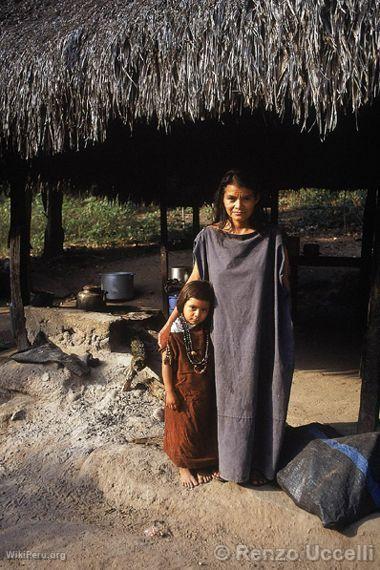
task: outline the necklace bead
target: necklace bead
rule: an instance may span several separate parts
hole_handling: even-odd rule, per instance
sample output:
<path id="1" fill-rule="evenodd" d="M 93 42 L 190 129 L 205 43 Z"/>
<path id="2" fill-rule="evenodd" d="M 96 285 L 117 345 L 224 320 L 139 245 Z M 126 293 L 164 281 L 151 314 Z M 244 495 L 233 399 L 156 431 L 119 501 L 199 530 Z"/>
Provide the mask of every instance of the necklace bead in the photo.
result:
<path id="1" fill-rule="evenodd" d="M 193 348 L 190 330 L 188 324 L 183 315 L 180 315 L 179 318 L 182 325 L 185 348 L 188 359 L 190 363 L 194 368 L 195 373 L 200 374 L 204 373 L 207 367 L 208 360 L 209 344 L 209 335 L 210 334 L 206 333 L 206 341 L 205 352 L 204 357 L 197 361 L 194 357 L 198 354 Z"/>

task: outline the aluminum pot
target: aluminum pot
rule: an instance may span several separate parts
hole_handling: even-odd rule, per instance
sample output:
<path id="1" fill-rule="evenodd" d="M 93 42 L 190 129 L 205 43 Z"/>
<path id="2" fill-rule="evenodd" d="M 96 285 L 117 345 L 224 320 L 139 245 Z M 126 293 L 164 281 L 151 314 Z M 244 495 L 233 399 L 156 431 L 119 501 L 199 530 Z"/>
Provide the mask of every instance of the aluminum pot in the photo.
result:
<path id="1" fill-rule="evenodd" d="M 107 301 L 123 301 L 132 299 L 134 295 L 134 273 L 130 272 L 115 272 L 113 273 L 105 273 L 101 274 L 101 288 L 104 292 Z"/>
<path id="2" fill-rule="evenodd" d="M 170 279 L 174 280 L 175 279 L 182 283 L 185 283 L 188 279 L 189 278 L 192 271 L 192 268 L 188 266 L 178 266 L 176 267 L 172 267 L 170 270 Z"/>

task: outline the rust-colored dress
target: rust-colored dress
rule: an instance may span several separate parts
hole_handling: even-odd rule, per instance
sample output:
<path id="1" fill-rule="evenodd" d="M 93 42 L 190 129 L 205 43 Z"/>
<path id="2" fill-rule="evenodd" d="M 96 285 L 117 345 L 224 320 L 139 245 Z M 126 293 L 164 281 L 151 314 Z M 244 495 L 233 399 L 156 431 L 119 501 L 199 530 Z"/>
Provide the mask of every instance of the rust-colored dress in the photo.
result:
<path id="1" fill-rule="evenodd" d="M 217 429 L 213 358 L 210 340 L 209 357 L 206 371 L 201 374 L 196 374 L 188 359 L 184 343 L 183 334 L 179 332 L 171 332 L 169 338 L 165 361 L 171 365 L 173 372 L 173 385 L 180 399 L 180 410 L 165 409 L 164 450 L 175 465 L 184 468 L 193 469 L 217 466 Z M 206 331 L 200 327 L 195 327 L 190 331 L 193 347 L 197 354 L 195 358 L 199 359 L 200 355 L 204 355 L 206 336 Z"/>

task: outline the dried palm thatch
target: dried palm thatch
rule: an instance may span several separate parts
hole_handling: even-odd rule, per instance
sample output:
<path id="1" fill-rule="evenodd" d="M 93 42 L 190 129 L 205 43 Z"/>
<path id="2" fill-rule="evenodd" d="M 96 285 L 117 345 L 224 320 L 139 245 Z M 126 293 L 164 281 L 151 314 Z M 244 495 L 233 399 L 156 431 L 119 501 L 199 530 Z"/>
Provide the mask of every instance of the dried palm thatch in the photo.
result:
<path id="1" fill-rule="evenodd" d="M 374 0 L 163 0 L 54 0 L 3 0 L 0 7 L 0 44 L 2 65 L 0 71 L 0 138 L 3 148 L 15 151 L 24 158 L 30 158 L 41 152 L 49 154 L 59 153 L 67 148 L 76 149 L 95 141 L 104 141 L 110 120 L 118 118 L 131 127 L 141 119 L 167 129 L 175 120 L 194 121 L 209 118 L 221 119 L 224 113 L 241 113 L 243 109 L 264 109 L 274 111 L 282 118 L 289 110 L 294 121 L 304 129 L 316 124 L 322 136 L 335 128 L 339 111 L 356 111 L 379 93 L 380 2 Z"/>

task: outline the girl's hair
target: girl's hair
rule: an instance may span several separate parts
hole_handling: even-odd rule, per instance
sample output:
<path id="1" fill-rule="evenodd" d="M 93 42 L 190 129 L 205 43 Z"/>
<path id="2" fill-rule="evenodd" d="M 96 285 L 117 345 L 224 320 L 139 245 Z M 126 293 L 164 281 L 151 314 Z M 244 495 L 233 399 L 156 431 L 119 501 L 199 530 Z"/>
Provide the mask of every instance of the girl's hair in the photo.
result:
<path id="1" fill-rule="evenodd" d="M 255 196 L 261 196 L 263 191 L 262 186 L 258 179 L 245 171 L 233 169 L 226 172 L 223 176 L 220 182 L 214 198 L 214 218 L 213 223 L 222 229 L 226 224 L 230 220 L 225 209 L 223 201 L 226 187 L 231 184 L 235 185 L 242 188 L 246 188 L 252 191 Z M 265 227 L 266 219 L 260 200 L 256 205 L 249 221 L 251 226 L 252 226 L 259 231 Z"/>
<path id="2" fill-rule="evenodd" d="M 179 313 L 182 315 L 185 304 L 190 298 L 194 298 L 198 300 L 207 301 L 210 305 L 210 309 L 207 317 L 203 323 L 203 326 L 209 327 L 212 319 L 212 311 L 214 304 L 214 292 L 212 286 L 208 281 L 200 280 L 194 280 L 186 283 L 182 288 L 178 296 L 176 305 Z"/>

